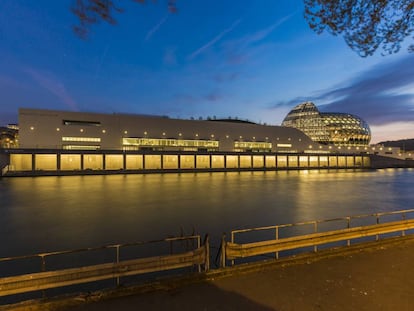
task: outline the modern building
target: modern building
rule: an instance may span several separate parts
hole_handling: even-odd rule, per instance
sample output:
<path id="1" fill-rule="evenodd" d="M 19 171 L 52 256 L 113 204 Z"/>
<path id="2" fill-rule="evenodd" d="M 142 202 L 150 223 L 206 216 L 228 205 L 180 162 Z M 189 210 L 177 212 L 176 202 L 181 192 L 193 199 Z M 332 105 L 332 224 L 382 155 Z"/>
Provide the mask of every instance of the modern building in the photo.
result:
<path id="1" fill-rule="evenodd" d="M 0 176 L 22 176 L 131 173 L 202 171 L 278 170 L 298 169 L 341 168 L 363 168 L 370 167 L 369 147 L 324 145 L 313 141 L 303 132 L 293 127 L 260 125 L 255 123 L 231 119 L 211 120 L 184 120 L 165 117 L 142 115 L 89 113 L 31 109 L 19 109 L 19 148 L 4 149 L 0 150 Z"/>
<path id="2" fill-rule="evenodd" d="M 318 109 L 312 102 L 305 102 L 296 106 L 290 111 L 282 122 L 282 126 L 294 128 L 301 130 L 315 142 L 328 145 L 331 144 L 338 146 L 366 146 L 370 143 L 371 135 L 370 128 L 366 122 L 360 118 L 354 115 L 346 113 L 321 113 Z"/>
<path id="3" fill-rule="evenodd" d="M 301 131 L 292 127 L 259 125 L 249 122 L 231 119 L 211 120 L 184 120 L 158 116 L 119 114 L 107 114 L 27 109 L 19 109 L 19 124 L 20 148 L 78 150 L 114 150 L 135 151 L 140 150 L 163 151 L 201 151 L 208 152 L 212 151 L 229 152 L 284 152 L 295 153 L 312 152 L 318 146 L 310 138 Z"/>

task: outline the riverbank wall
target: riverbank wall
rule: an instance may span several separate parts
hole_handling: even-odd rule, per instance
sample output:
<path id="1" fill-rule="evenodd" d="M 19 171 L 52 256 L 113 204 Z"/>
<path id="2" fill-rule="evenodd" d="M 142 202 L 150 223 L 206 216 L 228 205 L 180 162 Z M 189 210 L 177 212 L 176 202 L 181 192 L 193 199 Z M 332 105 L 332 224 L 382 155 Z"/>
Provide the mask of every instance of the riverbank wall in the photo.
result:
<path id="1" fill-rule="evenodd" d="M 414 168 L 414 160 L 410 159 L 401 159 L 383 156 L 376 155 L 372 155 L 370 156 L 371 168 L 375 169 L 388 168 Z"/>

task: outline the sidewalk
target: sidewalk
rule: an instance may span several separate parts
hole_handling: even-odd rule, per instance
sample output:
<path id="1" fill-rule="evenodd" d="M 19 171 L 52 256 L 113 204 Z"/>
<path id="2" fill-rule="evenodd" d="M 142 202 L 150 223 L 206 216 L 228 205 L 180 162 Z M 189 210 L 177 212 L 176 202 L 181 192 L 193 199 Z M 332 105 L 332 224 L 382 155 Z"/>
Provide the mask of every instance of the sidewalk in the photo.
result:
<path id="1" fill-rule="evenodd" d="M 414 236 L 381 242 L 373 242 L 340 251 L 325 251 L 305 256 L 297 256 L 295 260 L 282 260 L 277 264 L 256 265 L 247 269 L 241 268 L 234 269 L 232 272 L 211 274 L 207 280 L 179 286 L 170 285 L 161 290 L 154 291 L 90 303 L 83 302 L 79 305 L 60 309 L 73 311 L 122 310 L 257 310 L 275 310 L 279 311 L 294 310 L 387 310 L 414 311 Z"/>

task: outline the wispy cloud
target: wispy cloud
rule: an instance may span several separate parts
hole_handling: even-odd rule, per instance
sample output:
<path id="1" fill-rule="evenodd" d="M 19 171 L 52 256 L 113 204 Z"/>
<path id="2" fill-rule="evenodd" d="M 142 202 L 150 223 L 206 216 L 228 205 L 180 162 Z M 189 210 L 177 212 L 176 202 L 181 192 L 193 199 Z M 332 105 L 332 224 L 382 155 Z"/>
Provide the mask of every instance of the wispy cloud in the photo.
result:
<path id="1" fill-rule="evenodd" d="M 264 40 L 278 28 L 296 14 L 298 12 L 294 12 L 279 19 L 275 22 L 268 26 L 262 29 L 256 31 L 252 33 L 249 33 L 242 37 L 234 40 L 230 40 L 222 44 L 227 51 L 227 62 L 234 64 L 239 64 L 245 62 L 249 58 L 248 56 L 251 52 L 252 48 Z"/>
<path id="2" fill-rule="evenodd" d="M 153 28 L 148 31 L 146 35 L 145 40 L 146 41 L 150 40 L 152 36 L 156 33 L 167 20 L 169 15 L 168 14 L 162 18 Z"/>
<path id="3" fill-rule="evenodd" d="M 285 106 L 289 106 L 293 107 L 303 101 L 309 100 L 314 101 L 318 106 L 318 101 L 325 104 L 319 107 L 322 111 L 343 112 L 353 113 L 365 119 L 369 124 L 376 125 L 382 125 L 396 122 L 413 121 L 414 117 L 414 57 L 411 55 L 389 63 L 375 66 L 367 71 L 363 72 L 350 81 L 341 86 L 334 87 L 309 96 L 301 96 L 285 102 L 279 102 L 273 105 L 273 108 Z"/>
<path id="4" fill-rule="evenodd" d="M 67 106 L 73 110 L 79 110 L 77 104 L 69 94 L 66 89 L 63 83 L 62 83 L 51 74 L 45 72 L 41 72 L 32 68 L 25 68 L 24 71 L 30 75 L 39 85 L 57 97 Z"/>
<path id="5" fill-rule="evenodd" d="M 237 26 L 241 21 L 241 19 L 237 19 L 229 28 L 227 28 L 222 31 L 215 37 L 211 40 L 195 51 L 188 56 L 188 59 L 193 59 L 200 54 L 213 45 L 221 39 L 228 33 L 235 29 Z"/>
<path id="6" fill-rule="evenodd" d="M 169 47 L 164 51 L 163 62 L 164 64 L 169 66 L 173 66 L 177 64 L 177 60 L 176 49 L 175 47 Z"/>

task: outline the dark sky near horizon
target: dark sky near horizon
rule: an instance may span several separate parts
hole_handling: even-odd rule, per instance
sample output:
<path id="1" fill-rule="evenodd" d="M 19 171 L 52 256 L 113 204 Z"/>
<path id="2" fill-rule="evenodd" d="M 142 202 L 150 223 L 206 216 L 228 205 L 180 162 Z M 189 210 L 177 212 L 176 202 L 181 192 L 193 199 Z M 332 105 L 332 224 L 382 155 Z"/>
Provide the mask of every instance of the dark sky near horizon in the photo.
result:
<path id="1" fill-rule="evenodd" d="M 81 40 L 75 36 L 71 28 L 77 21 L 70 11 L 71 0 L 1 0 L 0 5 L 0 125 L 17 122 L 17 111 L 19 107 L 111 113 L 116 112 L 163 115 L 182 118 L 215 116 L 226 118 L 230 116 L 271 124 L 280 124 L 287 112 L 302 101 L 313 100 L 321 111 L 348 112 L 362 117 L 371 125 L 374 141 L 414 137 L 414 54 L 409 54 L 404 47 L 396 55 L 384 56 L 380 53 L 368 58 L 362 58 L 348 48 L 342 38 L 328 35 L 318 35 L 309 29 L 303 16 L 303 0 L 281 1 L 270 0 L 256 1 L 209 1 L 208 5 L 199 1 L 177 1 L 178 14 L 168 14 L 167 1 L 149 2 L 143 5 L 121 0 L 126 12 L 117 15 L 118 25 L 112 26 L 101 24 L 93 27 L 88 40 Z"/>

